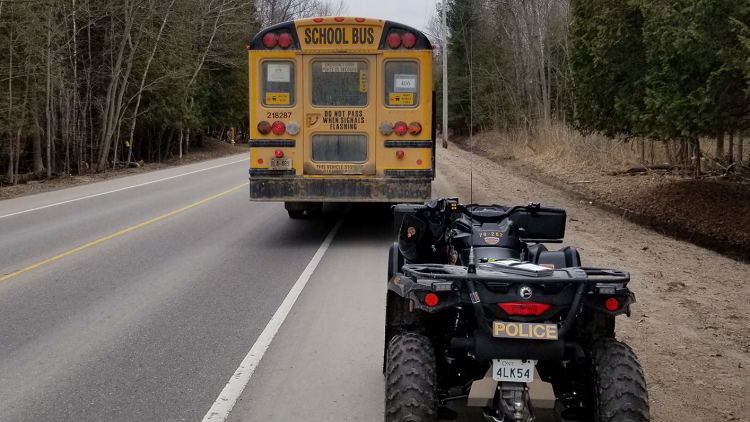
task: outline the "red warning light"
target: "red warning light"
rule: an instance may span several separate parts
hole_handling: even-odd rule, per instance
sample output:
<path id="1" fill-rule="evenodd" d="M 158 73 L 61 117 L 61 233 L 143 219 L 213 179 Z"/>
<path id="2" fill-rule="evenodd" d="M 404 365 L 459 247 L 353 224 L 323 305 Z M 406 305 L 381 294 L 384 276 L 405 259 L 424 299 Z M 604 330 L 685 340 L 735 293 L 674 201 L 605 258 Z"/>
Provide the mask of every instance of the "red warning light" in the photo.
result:
<path id="1" fill-rule="evenodd" d="M 391 33 L 387 38 L 387 42 L 390 47 L 394 49 L 399 47 L 401 44 L 401 37 L 399 34 L 395 33 Z"/>
<path id="2" fill-rule="evenodd" d="M 315 18 L 312 20 L 316 23 L 320 23 L 323 22 L 323 18 Z"/>
<path id="3" fill-rule="evenodd" d="M 278 40 L 275 34 L 271 33 L 267 33 L 263 38 L 263 42 L 264 46 L 270 49 L 270 48 L 274 48 L 277 44 Z"/>
<path id="4" fill-rule="evenodd" d="M 355 21 L 359 23 L 361 23 L 365 22 L 365 18 L 355 18 Z"/>
<path id="5" fill-rule="evenodd" d="M 290 34 L 288 33 L 282 33 L 278 38 L 278 44 L 281 48 L 286 49 L 292 44 L 292 38 Z"/>
<path id="6" fill-rule="evenodd" d="M 335 16 L 334 21 L 338 22 L 342 22 L 344 21 L 344 17 L 336 17 Z"/>
<path id="7" fill-rule="evenodd" d="M 413 48 L 416 44 L 416 36 L 412 33 L 406 33 L 405 35 L 404 33 L 402 40 L 404 47 L 409 48 Z"/>

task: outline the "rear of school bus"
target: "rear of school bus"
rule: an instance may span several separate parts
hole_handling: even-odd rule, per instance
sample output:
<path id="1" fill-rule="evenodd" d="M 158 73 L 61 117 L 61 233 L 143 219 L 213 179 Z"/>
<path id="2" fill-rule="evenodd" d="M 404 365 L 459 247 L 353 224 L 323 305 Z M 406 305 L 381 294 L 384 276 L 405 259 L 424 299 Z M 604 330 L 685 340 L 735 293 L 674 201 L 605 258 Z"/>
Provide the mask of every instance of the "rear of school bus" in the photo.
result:
<path id="1" fill-rule="evenodd" d="M 270 27 L 256 35 L 249 47 L 251 140 L 250 199 L 254 201 L 284 201 L 291 217 L 321 209 L 323 202 L 422 202 L 430 199 L 434 167 L 434 126 L 432 80 L 432 47 L 425 36 L 412 28 L 385 20 L 347 17 L 325 17 L 295 20 Z"/>

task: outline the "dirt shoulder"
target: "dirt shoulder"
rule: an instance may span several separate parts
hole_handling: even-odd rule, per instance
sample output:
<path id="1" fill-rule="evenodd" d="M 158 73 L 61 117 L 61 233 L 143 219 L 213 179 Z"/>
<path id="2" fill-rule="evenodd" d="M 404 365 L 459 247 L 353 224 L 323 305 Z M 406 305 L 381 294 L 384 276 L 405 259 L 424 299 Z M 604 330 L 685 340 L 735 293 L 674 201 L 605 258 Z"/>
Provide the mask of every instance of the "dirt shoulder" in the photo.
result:
<path id="1" fill-rule="evenodd" d="M 43 179 L 15 185 L 0 185 L 0 200 L 9 199 L 16 197 L 30 195 L 109 179 L 116 178 L 188 164 L 204 161 L 230 155 L 248 152 L 247 144 L 243 143 L 230 144 L 220 140 L 206 139 L 202 148 L 193 147 L 183 159 L 174 158 L 158 163 L 146 163 L 142 166 L 137 168 L 120 168 L 102 173 L 93 173 L 65 176 L 48 180 Z"/>
<path id="2" fill-rule="evenodd" d="M 709 421 L 750 421 L 750 360 L 750 312 L 746 305 L 750 292 L 750 284 L 746 283 L 750 266 L 687 242 L 668 237 L 623 218 L 617 214 L 590 205 L 588 200 L 552 185 L 528 178 L 514 168 L 482 157 L 473 156 L 452 144 L 448 150 L 437 149 L 438 175 L 433 188 L 439 196 L 459 196 L 461 201 L 469 202 L 470 168 L 474 169 L 473 183 L 474 201 L 484 203 L 521 204 L 533 201 L 565 208 L 568 214 L 566 244 L 578 247 L 585 265 L 621 268 L 630 271 L 632 279 L 630 286 L 637 298 L 631 318 L 618 318 L 618 337 L 631 345 L 639 356 L 647 377 L 653 420 L 658 422 Z"/>
<path id="3" fill-rule="evenodd" d="M 474 143 L 475 152 L 514 170 L 520 174 L 577 194 L 597 205 L 665 234 L 703 246 L 722 253 L 730 257 L 750 262 L 750 202 L 750 184 L 718 178 L 692 179 L 670 174 L 649 171 L 625 173 L 622 168 L 599 168 L 583 165 L 575 160 L 556 160 L 552 157 L 533 154 L 518 154 L 494 147 L 490 138 L 477 136 Z M 456 145 L 468 151 L 468 141 L 464 139 Z"/>

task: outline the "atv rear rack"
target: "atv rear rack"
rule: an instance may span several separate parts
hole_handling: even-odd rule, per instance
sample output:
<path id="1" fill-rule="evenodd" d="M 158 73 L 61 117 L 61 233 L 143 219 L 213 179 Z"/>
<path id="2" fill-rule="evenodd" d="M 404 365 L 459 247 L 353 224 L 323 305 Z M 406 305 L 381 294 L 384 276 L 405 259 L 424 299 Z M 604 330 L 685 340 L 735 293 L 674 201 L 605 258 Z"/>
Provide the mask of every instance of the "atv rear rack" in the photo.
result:
<path id="1" fill-rule="evenodd" d="M 556 269 L 551 276 L 530 276 L 506 273 L 498 269 L 486 269 L 480 264 L 477 268 L 475 273 L 469 273 L 467 267 L 461 266 L 438 264 L 407 264 L 402 267 L 403 275 L 412 278 L 416 281 L 420 279 L 440 280 L 458 282 L 468 281 L 479 282 L 501 282 L 535 284 L 540 283 L 561 282 L 574 284 L 583 283 L 601 283 L 626 285 L 630 280 L 630 274 L 623 270 L 588 267 L 577 267 Z"/>

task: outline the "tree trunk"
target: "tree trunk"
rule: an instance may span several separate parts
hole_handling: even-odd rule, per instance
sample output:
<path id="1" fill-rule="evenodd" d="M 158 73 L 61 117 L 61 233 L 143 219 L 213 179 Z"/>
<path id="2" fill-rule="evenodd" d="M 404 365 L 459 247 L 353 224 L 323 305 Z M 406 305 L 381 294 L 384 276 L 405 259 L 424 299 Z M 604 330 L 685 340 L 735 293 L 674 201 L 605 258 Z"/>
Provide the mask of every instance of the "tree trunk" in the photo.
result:
<path id="1" fill-rule="evenodd" d="M 724 133 L 720 131 L 717 135 L 716 140 L 716 148 L 715 155 L 716 159 L 720 162 L 723 163 L 724 157 Z"/>
<path id="2" fill-rule="evenodd" d="M 46 129 L 46 138 L 47 142 L 46 149 L 47 171 L 47 179 L 51 178 L 52 172 L 52 156 L 51 152 L 52 144 L 52 108 L 51 75 L 51 66 L 52 54 L 51 50 L 52 32 L 52 7 L 48 8 L 47 25 L 47 47 L 46 51 L 47 55 L 46 90 L 46 120 L 47 124 Z"/>
<path id="3" fill-rule="evenodd" d="M 726 157 L 727 165 L 730 166 L 735 163 L 734 158 L 734 131 L 730 131 L 729 134 L 727 153 Z"/>
<path id="4" fill-rule="evenodd" d="M 695 163 L 695 177 L 698 178 L 701 176 L 701 163 L 702 155 L 701 151 L 700 142 L 698 138 L 694 138 L 693 140 L 696 165 Z M 723 138 L 722 141 L 723 143 Z"/>

